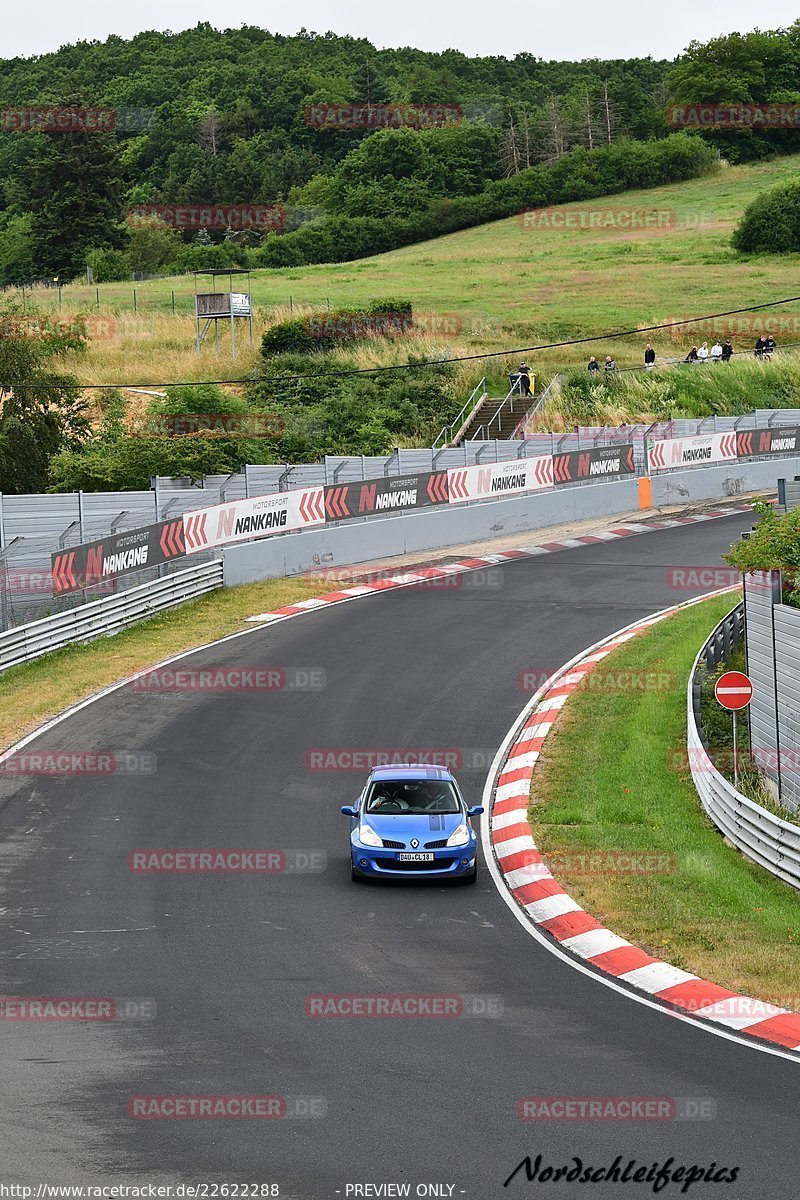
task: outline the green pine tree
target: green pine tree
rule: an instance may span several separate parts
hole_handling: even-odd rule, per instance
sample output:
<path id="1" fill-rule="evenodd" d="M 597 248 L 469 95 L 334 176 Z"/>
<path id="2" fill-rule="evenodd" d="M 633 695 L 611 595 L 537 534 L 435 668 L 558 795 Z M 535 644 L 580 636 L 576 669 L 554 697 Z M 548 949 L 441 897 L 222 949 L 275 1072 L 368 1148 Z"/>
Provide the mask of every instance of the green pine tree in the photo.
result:
<path id="1" fill-rule="evenodd" d="M 44 278 L 58 276 L 65 282 L 84 271 L 88 250 L 104 248 L 122 249 L 126 241 L 122 223 L 122 180 L 117 145 L 113 134 L 102 132 L 53 132 L 37 134 L 36 150 L 25 164 L 20 181 L 24 195 L 24 207 L 31 213 L 30 248 L 34 275 Z"/>

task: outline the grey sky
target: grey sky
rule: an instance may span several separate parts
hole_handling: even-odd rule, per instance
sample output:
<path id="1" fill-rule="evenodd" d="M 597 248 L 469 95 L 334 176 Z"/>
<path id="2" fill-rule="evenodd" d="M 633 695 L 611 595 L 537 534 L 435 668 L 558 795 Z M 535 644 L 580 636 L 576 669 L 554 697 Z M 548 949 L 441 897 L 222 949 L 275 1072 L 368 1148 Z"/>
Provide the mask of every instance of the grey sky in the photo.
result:
<path id="1" fill-rule="evenodd" d="M 410 45 L 430 51 L 454 47 L 468 54 L 512 55 L 523 50 L 548 59 L 616 58 L 637 56 L 674 57 L 693 39 L 703 41 L 723 33 L 786 26 L 798 18 L 797 5 L 789 0 L 771 0 L 766 10 L 741 0 L 671 0 L 664 6 L 620 0 L 592 3 L 587 0 L 529 3 L 518 0 L 441 0 L 437 5 L 425 0 L 341 0 L 337 3 L 315 0 L 277 5 L 245 0 L 230 5 L 204 0 L 139 0 L 134 4 L 121 5 L 102 0 L 78 0 L 73 4 L 42 0 L 32 6 L 6 1 L 0 20 L 0 57 L 40 54 L 79 40 L 104 40 L 111 32 L 127 38 L 144 29 L 179 31 L 205 19 L 215 27 L 251 24 L 289 35 L 300 28 L 366 37 L 380 47 Z"/>

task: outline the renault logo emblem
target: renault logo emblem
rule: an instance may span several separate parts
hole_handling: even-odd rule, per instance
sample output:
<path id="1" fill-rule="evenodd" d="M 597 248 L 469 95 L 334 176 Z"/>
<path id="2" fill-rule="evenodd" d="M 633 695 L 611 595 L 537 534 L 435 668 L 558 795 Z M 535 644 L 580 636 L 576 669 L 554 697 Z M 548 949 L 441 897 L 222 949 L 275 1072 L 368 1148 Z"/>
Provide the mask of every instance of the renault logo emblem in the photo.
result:
<path id="1" fill-rule="evenodd" d="M 419 845 L 419 841 L 415 838 L 411 840 L 410 844 L 413 849 L 416 849 Z"/>

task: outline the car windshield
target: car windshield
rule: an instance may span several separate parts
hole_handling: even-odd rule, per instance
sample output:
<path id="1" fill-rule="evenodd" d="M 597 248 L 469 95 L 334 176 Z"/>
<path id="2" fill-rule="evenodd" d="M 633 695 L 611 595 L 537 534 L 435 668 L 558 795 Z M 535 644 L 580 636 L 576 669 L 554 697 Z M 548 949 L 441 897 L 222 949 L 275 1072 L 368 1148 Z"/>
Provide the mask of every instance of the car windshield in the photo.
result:
<path id="1" fill-rule="evenodd" d="M 447 781 L 430 779 L 415 780 L 411 779 L 381 780 L 373 782 L 365 802 L 365 811 L 372 814 L 399 815 L 422 815 L 431 813 L 454 814 L 462 811 L 453 784 Z"/>

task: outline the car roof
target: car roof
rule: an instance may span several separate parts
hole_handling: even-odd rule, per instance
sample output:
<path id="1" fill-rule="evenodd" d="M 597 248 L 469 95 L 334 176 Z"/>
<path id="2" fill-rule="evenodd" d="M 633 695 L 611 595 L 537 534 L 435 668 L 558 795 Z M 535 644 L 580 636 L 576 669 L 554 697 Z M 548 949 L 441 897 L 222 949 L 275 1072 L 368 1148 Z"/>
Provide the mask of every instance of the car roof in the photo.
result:
<path id="1" fill-rule="evenodd" d="M 422 764 L 403 764 L 398 766 L 381 766 L 373 768 L 370 774 L 370 779 L 417 780 L 429 779 L 454 781 L 451 773 L 447 768 Z"/>

